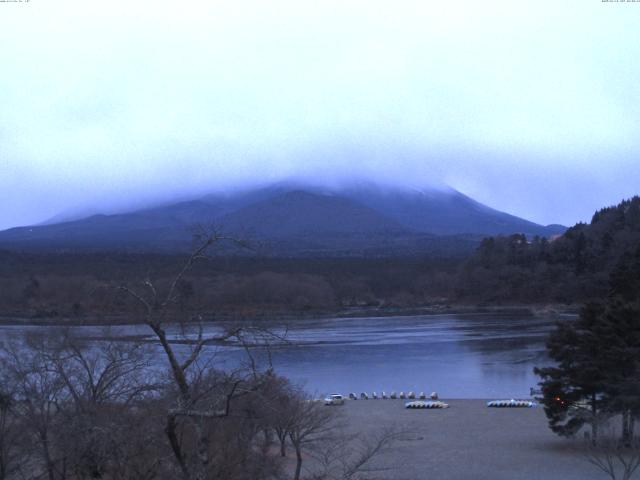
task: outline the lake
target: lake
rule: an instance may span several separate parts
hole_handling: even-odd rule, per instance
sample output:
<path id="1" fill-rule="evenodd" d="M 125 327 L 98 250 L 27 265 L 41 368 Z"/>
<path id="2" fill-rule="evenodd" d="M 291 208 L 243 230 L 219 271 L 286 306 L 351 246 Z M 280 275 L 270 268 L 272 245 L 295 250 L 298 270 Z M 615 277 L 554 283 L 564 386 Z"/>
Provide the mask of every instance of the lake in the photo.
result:
<path id="1" fill-rule="evenodd" d="M 556 319 L 547 317 L 500 317 L 485 315 L 430 315 L 425 316 L 315 320 L 296 323 L 289 331 L 288 338 L 299 345 L 276 349 L 273 353 L 273 364 L 277 372 L 304 384 L 309 391 L 319 394 L 331 393 L 399 391 L 429 392 L 436 391 L 443 398 L 460 398 L 529 397 L 530 387 L 535 387 L 538 381 L 533 372 L 533 367 L 548 364 L 544 342 Z"/>
<path id="2" fill-rule="evenodd" d="M 529 397 L 530 387 L 535 387 L 538 381 L 532 368 L 550 363 L 544 351 L 545 338 L 559 317 L 507 316 L 493 314 L 461 315 L 439 315 L 301 320 L 289 323 L 287 337 L 290 343 L 272 349 L 272 361 L 276 372 L 304 385 L 309 392 L 318 395 L 330 393 L 411 391 L 438 392 L 441 398 L 498 398 Z M 205 349 L 206 356 L 216 355 L 216 362 L 231 369 L 245 358 L 244 350 L 234 346 L 210 346 Z M 146 335 L 148 329 L 142 325 L 113 328 L 115 335 Z M 102 331 L 99 327 L 75 327 L 81 335 L 96 336 Z M 4 333 L 47 327 L 2 326 Z M 208 333 L 218 333 L 218 327 L 207 326 Z M 264 362 L 267 355 L 257 355 Z"/>

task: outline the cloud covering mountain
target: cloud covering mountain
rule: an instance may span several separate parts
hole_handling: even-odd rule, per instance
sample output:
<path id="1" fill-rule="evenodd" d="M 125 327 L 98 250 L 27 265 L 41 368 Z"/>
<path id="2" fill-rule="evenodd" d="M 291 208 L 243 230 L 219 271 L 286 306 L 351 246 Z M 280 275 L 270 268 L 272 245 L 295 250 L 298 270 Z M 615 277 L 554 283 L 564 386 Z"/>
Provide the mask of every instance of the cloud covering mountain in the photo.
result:
<path id="1" fill-rule="evenodd" d="M 544 223 L 572 223 L 589 218 L 593 210 L 637 193 L 640 117 L 636 100 L 640 95 L 639 7 L 628 3 L 543 0 L 525 4 L 506 0 L 442 2 L 397 1 L 309 2 L 294 0 L 177 3 L 168 1 L 115 3 L 72 1 L 3 5 L 0 23 L 0 228 L 38 223 L 61 211 L 123 211 L 180 197 L 194 197 L 215 190 L 250 188 L 291 177 L 321 178 L 328 184 L 358 178 L 404 186 L 449 185 L 487 205 Z"/>
<path id="2" fill-rule="evenodd" d="M 487 207 L 452 189 L 428 189 L 422 190 L 391 188 L 367 183 L 331 188 L 316 185 L 286 182 L 233 194 L 210 194 L 199 199 L 114 215 L 94 215 L 87 218 L 39 226 L 16 228 L 0 232 L 0 248 L 35 250 L 115 250 L 172 252 L 189 250 L 196 227 L 213 228 L 229 236 L 249 241 L 258 255 L 378 255 L 401 254 L 457 254 L 470 251 L 483 235 L 520 233 L 548 236 L 564 231 L 562 226 L 543 226 Z"/>

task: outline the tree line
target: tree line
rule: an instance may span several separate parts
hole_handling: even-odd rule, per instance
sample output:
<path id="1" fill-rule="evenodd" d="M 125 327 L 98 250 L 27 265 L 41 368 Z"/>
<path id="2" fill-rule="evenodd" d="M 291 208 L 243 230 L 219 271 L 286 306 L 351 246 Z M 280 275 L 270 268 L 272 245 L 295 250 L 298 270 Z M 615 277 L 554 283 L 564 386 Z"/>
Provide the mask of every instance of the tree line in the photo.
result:
<path id="1" fill-rule="evenodd" d="M 611 273 L 625 256 L 631 255 L 640 243 L 640 197 L 636 196 L 617 205 L 597 211 L 589 224 L 580 223 L 570 228 L 561 236 L 551 239 L 536 237 L 531 239 L 519 234 L 501 237 L 490 237 L 483 240 L 474 255 L 465 262 L 459 271 L 456 297 L 491 303 L 509 302 L 525 302 L 582 303 L 592 298 L 604 298 L 609 290 L 608 280 Z"/>
<path id="2" fill-rule="evenodd" d="M 526 237 L 520 234 L 485 238 L 471 256 L 446 258 L 426 256 L 353 258 L 286 258 L 238 256 L 211 256 L 198 263 L 178 284 L 181 300 L 176 308 L 196 304 L 198 311 L 239 317 L 285 313 L 329 313 L 352 308 L 399 309 L 436 305 L 581 304 L 589 299 L 607 296 L 609 275 L 617 263 L 640 243 L 640 197 L 635 197 L 595 213 L 589 224 L 578 223 L 556 238 Z M 150 275 L 159 284 L 168 284 L 181 261 L 180 256 L 115 252 L 78 254 L 61 252 L 54 254 L 0 252 L 0 308 L 7 314 L 53 320 L 108 316 L 129 315 L 133 300 L 107 286 Z"/>

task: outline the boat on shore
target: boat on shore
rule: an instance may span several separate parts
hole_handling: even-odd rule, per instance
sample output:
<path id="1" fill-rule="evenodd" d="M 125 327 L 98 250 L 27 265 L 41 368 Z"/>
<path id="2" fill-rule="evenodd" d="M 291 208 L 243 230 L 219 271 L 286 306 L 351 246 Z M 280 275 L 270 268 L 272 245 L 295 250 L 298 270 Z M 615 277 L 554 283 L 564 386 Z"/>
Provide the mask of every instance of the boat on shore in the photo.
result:
<path id="1" fill-rule="evenodd" d="M 487 402 L 487 407 L 500 408 L 532 408 L 536 406 L 536 402 L 531 401 L 527 400 L 522 400 L 510 399 L 508 400 L 495 400 Z"/>
<path id="2" fill-rule="evenodd" d="M 418 401 L 407 402 L 405 405 L 405 408 L 410 409 L 440 409 L 449 408 L 449 404 L 445 403 L 441 401 L 422 401 L 418 400 Z"/>

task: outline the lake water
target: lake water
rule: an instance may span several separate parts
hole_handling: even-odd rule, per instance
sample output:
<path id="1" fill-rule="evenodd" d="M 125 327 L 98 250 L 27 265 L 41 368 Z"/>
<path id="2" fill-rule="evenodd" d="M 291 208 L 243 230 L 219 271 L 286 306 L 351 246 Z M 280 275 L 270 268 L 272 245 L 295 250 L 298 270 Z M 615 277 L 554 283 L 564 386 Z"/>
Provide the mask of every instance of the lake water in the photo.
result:
<path id="1" fill-rule="evenodd" d="M 544 350 L 545 338 L 557 318 L 529 316 L 484 315 L 435 315 L 394 317 L 303 320 L 290 323 L 287 335 L 289 344 L 272 349 L 272 361 L 276 372 L 304 385 L 308 391 L 315 394 L 383 391 L 426 392 L 437 391 L 441 398 L 498 398 L 529 397 L 530 387 L 535 387 L 538 381 L 532 368 L 549 363 Z M 204 349 L 207 356 L 215 355 L 216 363 L 230 368 L 247 358 L 243 350 L 233 346 L 211 346 Z M 116 335 L 145 335 L 149 331 L 143 326 L 114 328 Z M 77 329 L 85 335 L 95 335 L 100 330 L 95 327 L 82 327 Z M 6 334 L 26 327 L 0 327 Z M 208 327 L 209 333 L 216 333 L 217 327 Z M 264 361 L 265 354 L 257 356 Z"/>
<path id="2" fill-rule="evenodd" d="M 296 381 L 303 382 L 308 390 L 317 394 L 359 392 L 423 391 L 427 393 L 437 391 L 442 398 L 462 398 L 527 397 L 538 381 L 533 372 L 533 367 L 548 364 L 544 344 L 547 335 L 552 328 L 555 319 L 534 317 L 509 318 L 481 315 L 458 316 L 454 315 L 345 319 L 331 319 L 298 323 L 289 331 L 288 338 L 300 345 L 276 349 L 273 353 L 273 364 L 276 371 Z"/>

